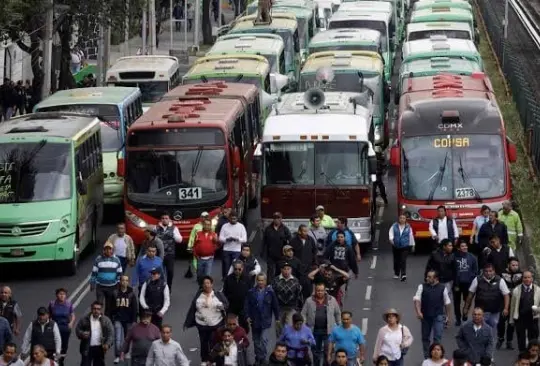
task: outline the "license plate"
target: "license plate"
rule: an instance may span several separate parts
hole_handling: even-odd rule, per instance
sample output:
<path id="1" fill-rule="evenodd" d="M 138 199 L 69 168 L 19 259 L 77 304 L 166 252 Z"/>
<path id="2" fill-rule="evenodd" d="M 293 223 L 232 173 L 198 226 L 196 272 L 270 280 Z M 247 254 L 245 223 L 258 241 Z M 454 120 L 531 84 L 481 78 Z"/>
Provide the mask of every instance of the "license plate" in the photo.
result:
<path id="1" fill-rule="evenodd" d="M 189 188 L 180 188 L 179 191 L 179 198 L 182 200 L 191 200 L 202 199 L 202 188 L 200 187 L 191 187 Z"/>
<path id="2" fill-rule="evenodd" d="M 24 250 L 22 249 L 12 249 L 10 253 L 12 255 L 10 256 L 19 257 L 24 256 Z"/>
<path id="3" fill-rule="evenodd" d="M 455 190 L 455 197 L 459 199 L 473 198 L 476 194 L 475 190 L 472 188 L 459 188 Z"/>

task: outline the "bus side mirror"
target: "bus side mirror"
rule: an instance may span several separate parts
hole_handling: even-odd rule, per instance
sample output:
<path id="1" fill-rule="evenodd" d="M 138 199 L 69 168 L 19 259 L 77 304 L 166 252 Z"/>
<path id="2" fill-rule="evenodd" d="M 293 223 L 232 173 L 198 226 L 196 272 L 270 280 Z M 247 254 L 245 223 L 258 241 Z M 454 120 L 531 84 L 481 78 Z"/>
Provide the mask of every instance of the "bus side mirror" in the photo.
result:
<path id="1" fill-rule="evenodd" d="M 369 174 L 372 175 L 377 173 L 377 163 L 378 165 L 377 157 L 375 156 L 369 156 L 368 159 L 368 164 Z"/>
<path id="2" fill-rule="evenodd" d="M 384 85 L 384 102 L 385 104 L 389 104 L 390 103 L 391 95 L 391 86 L 389 85 L 385 82 Z"/>
<path id="3" fill-rule="evenodd" d="M 476 28 L 474 32 L 475 42 L 478 46 L 480 43 L 480 39 L 481 39 L 479 30 Z"/>
<path id="4" fill-rule="evenodd" d="M 390 164 L 394 167 L 398 167 L 400 163 L 400 159 L 399 152 L 400 154 L 399 147 L 397 146 L 392 146 L 390 150 Z"/>
<path id="5" fill-rule="evenodd" d="M 117 176 L 120 177 L 124 177 L 125 175 L 125 159 L 121 158 L 119 159 L 117 159 Z"/>
<path id="6" fill-rule="evenodd" d="M 76 180 L 76 186 L 78 193 L 82 196 L 86 195 L 87 193 L 87 188 L 82 178 L 82 175 L 80 171 L 79 174 Z"/>
<path id="7" fill-rule="evenodd" d="M 508 138 L 507 139 L 507 144 L 508 158 L 510 162 L 511 163 L 515 163 L 517 160 L 517 149 L 515 144 Z"/>
<path id="8" fill-rule="evenodd" d="M 396 89 L 394 92 L 394 104 L 397 106 L 395 107 L 399 107 L 400 97 L 399 89 Z"/>

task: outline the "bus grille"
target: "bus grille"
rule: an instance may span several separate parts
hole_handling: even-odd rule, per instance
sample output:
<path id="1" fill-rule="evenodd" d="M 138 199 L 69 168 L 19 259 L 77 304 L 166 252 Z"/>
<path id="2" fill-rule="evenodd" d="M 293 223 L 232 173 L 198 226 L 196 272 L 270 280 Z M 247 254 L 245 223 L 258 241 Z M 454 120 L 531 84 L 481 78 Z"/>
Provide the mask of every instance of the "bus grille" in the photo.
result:
<path id="1" fill-rule="evenodd" d="M 46 223 L 33 223 L 16 225 L 8 224 L 0 224 L 0 237 L 14 237 L 35 236 L 40 235 L 46 231 L 50 223 L 44 222 Z"/>

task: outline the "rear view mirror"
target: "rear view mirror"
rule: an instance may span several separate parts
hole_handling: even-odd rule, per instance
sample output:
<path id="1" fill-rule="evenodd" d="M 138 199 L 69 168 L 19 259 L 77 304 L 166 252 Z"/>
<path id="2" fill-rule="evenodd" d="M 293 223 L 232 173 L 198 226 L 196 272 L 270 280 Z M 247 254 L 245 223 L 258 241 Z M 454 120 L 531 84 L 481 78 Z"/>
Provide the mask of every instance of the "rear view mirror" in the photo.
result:
<path id="1" fill-rule="evenodd" d="M 400 154 L 399 147 L 397 146 L 392 146 L 390 150 L 390 162 L 391 166 L 396 167 L 398 167 L 400 163 L 400 159 L 399 152 Z"/>
<path id="2" fill-rule="evenodd" d="M 76 186 L 78 193 L 82 196 L 86 195 L 87 193 L 87 188 L 82 178 L 82 175 L 80 171 L 79 174 L 76 180 Z"/>
<path id="3" fill-rule="evenodd" d="M 508 158 L 510 162 L 511 163 L 515 163 L 517 160 L 517 149 L 515 144 L 507 137 L 506 141 L 507 147 Z"/>
<path id="4" fill-rule="evenodd" d="M 384 102 L 385 104 L 389 104 L 390 103 L 391 95 L 391 86 L 387 84 L 389 83 L 384 82 Z"/>
<path id="5" fill-rule="evenodd" d="M 369 174 L 372 175 L 377 173 L 377 160 L 376 156 L 369 156 L 368 160 L 368 164 Z"/>

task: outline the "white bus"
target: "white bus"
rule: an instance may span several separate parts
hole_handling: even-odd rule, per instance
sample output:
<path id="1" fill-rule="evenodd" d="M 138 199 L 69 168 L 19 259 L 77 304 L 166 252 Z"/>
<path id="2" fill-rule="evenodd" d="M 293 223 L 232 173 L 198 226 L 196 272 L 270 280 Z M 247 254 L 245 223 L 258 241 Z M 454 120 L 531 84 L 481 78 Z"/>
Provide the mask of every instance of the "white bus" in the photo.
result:
<path id="1" fill-rule="evenodd" d="M 151 104 L 160 100 L 163 95 L 181 83 L 181 79 L 179 63 L 177 57 L 162 55 L 145 55 L 143 56 L 129 56 L 119 58 L 108 70 L 106 76 L 106 81 L 108 86 L 138 87 L 141 89 L 143 106 L 147 107 Z"/>

